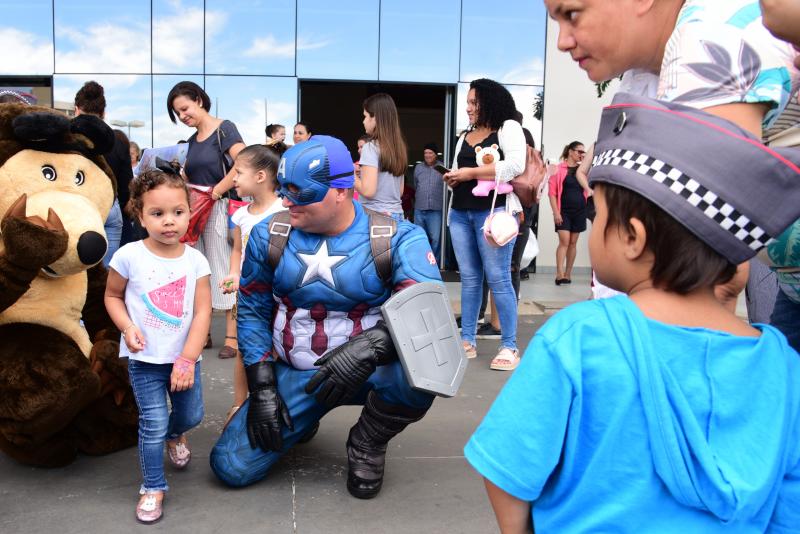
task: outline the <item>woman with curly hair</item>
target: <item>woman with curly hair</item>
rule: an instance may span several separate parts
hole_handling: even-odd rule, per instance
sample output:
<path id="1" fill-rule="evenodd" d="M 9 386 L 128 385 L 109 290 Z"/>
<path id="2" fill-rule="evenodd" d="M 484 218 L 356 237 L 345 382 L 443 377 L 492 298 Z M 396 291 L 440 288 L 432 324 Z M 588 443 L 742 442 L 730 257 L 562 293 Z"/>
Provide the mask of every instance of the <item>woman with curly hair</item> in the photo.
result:
<path id="1" fill-rule="evenodd" d="M 448 223 L 461 276 L 462 336 L 464 348 L 469 358 L 477 357 L 476 341 L 477 319 L 482 297 L 482 283 L 485 275 L 497 307 L 501 329 L 500 349 L 489 367 L 496 370 L 514 370 L 520 361 L 516 343 L 517 315 L 517 298 L 511 282 L 510 268 L 514 239 L 499 248 L 492 247 L 484 237 L 483 227 L 492 205 L 492 196 L 482 197 L 473 195 L 472 190 L 480 180 L 507 182 L 524 171 L 526 156 L 526 140 L 521 126 L 515 119 L 517 112 L 513 97 L 503 86 L 493 80 L 479 79 L 471 82 L 467 98 L 467 111 L 470 127 L 458 140 L 452 170 L 443 176 L 453 191 L 448 219 Z M 479 167 L 476 158 L 476 147 L 498 144 L 501 157 L 499 161 Z M 519 201 L 513 193 L 497 195 L 494 210 L 516 213 L 522 211 Z"/>

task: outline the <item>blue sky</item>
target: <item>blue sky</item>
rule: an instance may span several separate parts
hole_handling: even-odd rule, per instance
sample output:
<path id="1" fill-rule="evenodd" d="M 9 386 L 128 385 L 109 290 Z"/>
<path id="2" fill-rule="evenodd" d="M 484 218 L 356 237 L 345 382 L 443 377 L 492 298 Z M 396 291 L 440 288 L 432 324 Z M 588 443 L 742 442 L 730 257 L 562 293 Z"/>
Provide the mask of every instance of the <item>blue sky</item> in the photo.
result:
<path id="1" fill-rule="evenodd" d="M 508 85 L 525 115 L 543 79 L 546 15 L 541 1 L 505 0 L 500 8 L 478 0 L 212 0 L 194 0 L 152 0 L 140 0 L 0 0 L 0 50 L 15 51 L 0 56 L 0 74 L 54 74 L 54 98 L 69 101 L 85 79 L 106 80 L 109 119 L 146 121 L 147 126 L 131 132 L 134 138 L 146 145 L 185 137 L 185 132 L 167 122 L 163 99 L 172 84 L 186 78 L 205 82 L 212 98 L 219 100 L 221 116 L 238 122 L 247 143 L 260 142 L 263 135 L 264 102 L 266 98 L 268 120 L 293 124 L 297 110 L 297 76 L 303 78 L 377 80 L 434 83 L 466 82 L 479 77 L 490 77 Z M 457 123 L 463 123 L 463 87 L 459 86 Z M 55 37 L 53 33 L 53 4 L 55 13 Z M 56 52 L 53 65 L 53 39 Z M 249 75 L 218 77 L 227 74 Z"/>

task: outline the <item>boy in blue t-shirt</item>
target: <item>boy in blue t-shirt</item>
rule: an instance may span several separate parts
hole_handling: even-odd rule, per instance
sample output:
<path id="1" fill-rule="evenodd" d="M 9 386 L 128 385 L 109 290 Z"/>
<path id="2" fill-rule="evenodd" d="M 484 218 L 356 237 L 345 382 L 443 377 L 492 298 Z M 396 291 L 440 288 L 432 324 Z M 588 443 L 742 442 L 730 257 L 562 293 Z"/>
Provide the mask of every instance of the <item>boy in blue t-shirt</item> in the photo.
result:
<path id="1" fill-rule="evenodd" d="M 628 295 L 576 304 L 557 314 L 536 334 L 519 366 L 464 449 L 467 459 L 483 477 L 502 532 L 529 532 L 534 521 L 537 532 L 800 532 L 800 359 L 779 331 L 767 325 L 748 326 L 714 298 L 713 287 L 732 278 L 735 269 L 800 216 L 800 151 L 767 148 L 746 131 L 720 118 L 678 105 L 619 93 L 603 114 L 590 178 L 597 211 L 589 243 L 592 265 L 601 283 Z"/>

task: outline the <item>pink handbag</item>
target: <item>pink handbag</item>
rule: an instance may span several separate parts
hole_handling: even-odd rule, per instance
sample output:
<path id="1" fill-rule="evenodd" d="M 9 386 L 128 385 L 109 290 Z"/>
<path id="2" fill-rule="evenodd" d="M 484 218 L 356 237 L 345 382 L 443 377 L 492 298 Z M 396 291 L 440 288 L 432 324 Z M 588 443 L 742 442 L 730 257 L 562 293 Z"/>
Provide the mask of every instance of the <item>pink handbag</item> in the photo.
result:
<path id="1" fill-rule="evenodd" d="M 498 187 L 495 187 L 490 213 L 487 217 L 483 226 L 484 237 L 490 246 L 498 248 L 507 244 L 516 237 L 519 231 L 519 225 L 516 217 L 506 211 L 494 213 Z"/>

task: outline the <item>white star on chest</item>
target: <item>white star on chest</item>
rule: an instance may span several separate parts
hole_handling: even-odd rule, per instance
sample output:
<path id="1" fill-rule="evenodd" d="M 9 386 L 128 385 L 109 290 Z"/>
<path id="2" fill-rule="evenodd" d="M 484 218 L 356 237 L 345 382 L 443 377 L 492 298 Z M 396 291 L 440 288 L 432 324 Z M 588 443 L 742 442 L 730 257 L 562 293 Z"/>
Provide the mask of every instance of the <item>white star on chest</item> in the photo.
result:
<path id="1" fill-rule="evenodd" d="M 317 252 L 313 254 L 306 254 L 298 253 L 297 255 L 300 259 L 306 265 L 306 269 L 300 285 L 303 286 L 317 278 L 327 282 L 333 287 L 335 287 L 332 273 L 332 269 L 338 264 L 347 258 L 347 256 L 331 256 L 328 252 L 327 241 L 323 241 Z"/>

